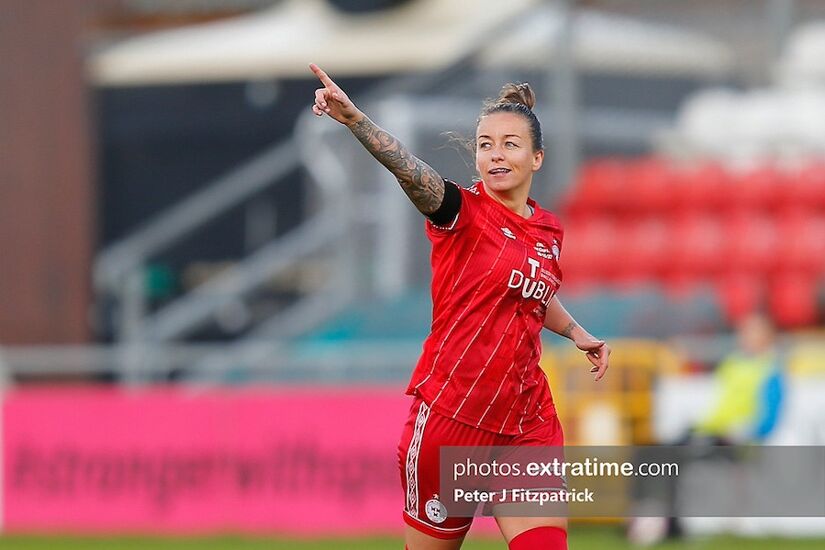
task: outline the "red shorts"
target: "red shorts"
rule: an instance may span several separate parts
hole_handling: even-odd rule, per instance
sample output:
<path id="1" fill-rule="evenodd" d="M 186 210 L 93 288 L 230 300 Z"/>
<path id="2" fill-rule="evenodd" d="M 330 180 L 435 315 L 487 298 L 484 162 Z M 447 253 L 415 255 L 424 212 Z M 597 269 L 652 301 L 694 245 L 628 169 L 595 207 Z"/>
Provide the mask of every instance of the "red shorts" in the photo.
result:
<path id="1" fill-rule="evenodd" d="M 529 432 L 515 435 L 503 435 L 477 428 L 443 416 L 435 412 L 419 397 L 415 397 L 398 448 L 398 456 L 402 485 L 406 497 L 403 517 L 407 524 L 428 535 L 443 539 L 462 538 L 470 528 L 473 517 L 451 517 L 439 498 L 439 455 L 441 446 L 563 446 L 563 432 L 557 416 L 553 416 Z"/>

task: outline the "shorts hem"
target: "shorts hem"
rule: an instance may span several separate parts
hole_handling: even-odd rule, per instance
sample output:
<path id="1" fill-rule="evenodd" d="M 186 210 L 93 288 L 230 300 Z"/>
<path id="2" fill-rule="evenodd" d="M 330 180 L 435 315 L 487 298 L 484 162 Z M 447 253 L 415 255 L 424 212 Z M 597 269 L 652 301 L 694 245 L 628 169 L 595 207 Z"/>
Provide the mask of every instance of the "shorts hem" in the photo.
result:
<path id="1" fill-rule="evenodd" d="M 438 539 L 447 540 L 462 538 L 466 535 L 472 524 L 470 520 L 466 526 L 452 529 L 445 529 L 433 526 L 411 516 L 408 512 L 404 511 L 402 515 L 406 524 L 420 532 Z"/>

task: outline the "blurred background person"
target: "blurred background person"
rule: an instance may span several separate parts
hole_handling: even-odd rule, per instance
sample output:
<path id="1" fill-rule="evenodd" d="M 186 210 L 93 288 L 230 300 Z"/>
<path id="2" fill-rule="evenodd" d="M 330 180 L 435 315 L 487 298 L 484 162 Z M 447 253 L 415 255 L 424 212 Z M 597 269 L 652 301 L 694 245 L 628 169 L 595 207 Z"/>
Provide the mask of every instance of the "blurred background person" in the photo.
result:
<path id="1" fill-rule="evenodd" d="M 670 445 L 689 446 L 695 448 L 687 452 L 695 460 L 735 462 L 741 459 L 735 449 L 721 449 L 719 446 L 763 444 L 778 426 L 783 407 L 787 407 L 786 369 L 783 351 L 776 339 L 775 329 L 770 319 L 761 312 L 755 311 L 737 321 L 734 343 L 735 349 L 725 355 L 711 373 L 711 397 L 706 408 L 700 405 L 698 420 L 677 440 L 663 442 Z M 630 541 L 649 546 L 666 538 L 677 539 L 685 534 L 682 520 L 677 517 L 635 517 L 628 522 L 628 537 Z M 658 489 L 663 491 L 665 502 L 661 509 L 673 511 L 678 510 L 680 478 L 668 478 L 659 483 Z M 651 505 L 644 500 L 652 496 L 643 491 L 635 497 L 640 506 Z M 648 484 L 647 491 L 654 494 L 657 490 Z M 686 460 L 681 467 L 688 468 L 690 464 Z"/>
<path id="2" fill-rule="evenodd" d="M 737 324 L 736 337 L 737 348 L 725 357 L 713 372 L 714 384 L 714 400 L 710 409 L 696 425 L 687 439 L 688 444 L 696 438 L 706 438 L 715 444 L 742 444 L 763 442 L 768 438 L 778 423 L 786 394 L 785 368 L 782 353 L 777 343 L 772 322 L 764 314 L 754 313 L 745 317 Z"/>

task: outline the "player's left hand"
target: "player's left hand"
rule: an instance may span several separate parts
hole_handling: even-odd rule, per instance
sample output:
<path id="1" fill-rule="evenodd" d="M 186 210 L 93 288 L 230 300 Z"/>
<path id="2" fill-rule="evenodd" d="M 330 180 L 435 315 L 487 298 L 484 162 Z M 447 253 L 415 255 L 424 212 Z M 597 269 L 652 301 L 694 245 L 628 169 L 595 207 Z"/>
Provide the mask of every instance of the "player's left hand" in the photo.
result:
<path id="1" fill-rule="evenodd" d="M 575 343 L 577 348 L 587 353 L 586 356 L 593 366 L 589 371 L 595 374 L 594 380 L 598 381 L 603 378 L 609 366 L 609 356 L 611 352 L 611 348 L 607 345 L 605 341 L 592 339 Z"/>

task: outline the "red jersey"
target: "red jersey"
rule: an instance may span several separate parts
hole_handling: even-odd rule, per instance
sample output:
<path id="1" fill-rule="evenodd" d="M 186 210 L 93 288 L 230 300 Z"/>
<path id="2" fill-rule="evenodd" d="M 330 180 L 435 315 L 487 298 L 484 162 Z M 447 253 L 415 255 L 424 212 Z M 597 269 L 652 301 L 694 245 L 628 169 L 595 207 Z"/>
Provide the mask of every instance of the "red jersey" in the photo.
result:
<path id="1" fill-rule="evenodd" d="M 450 227 L 439 227 L 426 220 L 426 231 L 431 244 L 433 318 L 430 334 L 423 345 L 423 352 L 413 373 L 407 393 L 420 396 L 432 409 L 442 415 L 479 428 L 503 434 L 523 433 L 556 414 L 547 379 L 539 364 L 541 353 L 540 335 L 547 306 L 559 287 L 562 277 L 558 262 L 563 233 L 558 219 L 528 198 L 528 204 L 535 210 L 529 220 L 517 215 L 488 195 L 479 181 L 468 189 L 461 189 L 461 209 Z"/>

